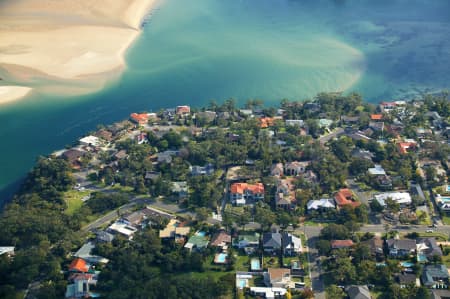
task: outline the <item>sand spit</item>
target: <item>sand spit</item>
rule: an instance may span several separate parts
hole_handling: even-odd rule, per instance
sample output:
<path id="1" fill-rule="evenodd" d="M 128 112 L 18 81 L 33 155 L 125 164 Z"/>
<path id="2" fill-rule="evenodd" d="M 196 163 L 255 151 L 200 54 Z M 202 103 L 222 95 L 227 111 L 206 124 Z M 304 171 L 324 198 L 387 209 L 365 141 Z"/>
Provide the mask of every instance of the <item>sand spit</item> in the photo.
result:
<path id="1" fill-rule="evenodd" d="M 1 85 L 9 85 L 7 90 L 11 90 L 13 82 L 44 90 L 47 89 L 41 83 L 49 80 L 49 85 L 55 85 L 55 78 L 59 85 L 65 81 L 77 81 L 81 84 L 86 80 L 98 79 L 101 84 L 86 84 L 100 89 L 107 80 L 100 75 L 119 71 L 125 67 L 124 53 L 138 35 L 141 20 L 157 0 L 10 0 L 0 3 L 0 70 Z M 0 103 L 5 102 L 6 92 L 0 94 Z M 40 81 L 39 86 L 32 86 L 35 81 Z M 8 103 L 13 98 L 8 96 Z M 14 99 L 20 98 L 15 95 Z"/>

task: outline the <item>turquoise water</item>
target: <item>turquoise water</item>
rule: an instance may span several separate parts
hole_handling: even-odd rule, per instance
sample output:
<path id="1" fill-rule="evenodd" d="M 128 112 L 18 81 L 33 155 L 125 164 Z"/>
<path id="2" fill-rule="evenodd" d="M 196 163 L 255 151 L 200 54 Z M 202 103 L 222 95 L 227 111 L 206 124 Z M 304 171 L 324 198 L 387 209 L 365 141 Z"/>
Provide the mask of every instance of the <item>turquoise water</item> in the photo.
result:
<path id="1" fill-rule="evenodd" d="M 420 254 L 417 254 L 417 261 L 422 263 L 427 262 L 427 259 L 426 255 L 422 254 L 418 253 Z"/>
<path id="2" fill-rule="evenodd" d="M 321 91 L 361 91 L 368 101 L 388 100 L 394 97 L 413 96 L 425 91 L 434 91 L 450 86 L 450 73 L 447 69 L 450 64 L 450 0 L 398 0 L 382 1 L 360 0 L 228 0 L 203 0 L 187 1 L 163 0 L 152 16 L 143 33 L 129 50 L 126 57 L 128 67 L 118 80 L 102 91 L 83 97 L 52 96 L 37 94 L 23 101 L 0 107 L 0 190 L 4 191 L 26 173 L 39 154 L 46 154 L 73 142 L 77 137 L 94 129 L 98 123 L 106 124 L 125 118 L 131 111 L 154 110 L 179 104 L 206 105 L 212 98 L 219 102 L 234 96 L 241 104 L 250 98 L 262 98 L 269 104 L 284 98 L 299 100 L 310 97 Z"/>
<path id="3" fill-rule="evenodd" d="M 410 268 L 414 266 L 414 264 L 410 262 L 401 262 L 401 266 L 406 268 Z"/>
<path id="4" fill-rule="evenodd" d="M 259 259 L 257 258 L 252 258 L 251 261 L 251 269 L 252 271 L 256 271 L 261 270 L 261 264 Z"/>
<path id="5" fill-rule="evenodd" d="M 201 231 L 199 231 L 197 232 L 196 233 L 197 236 L 205 237 L 206 236 L 206 232 Z"/>

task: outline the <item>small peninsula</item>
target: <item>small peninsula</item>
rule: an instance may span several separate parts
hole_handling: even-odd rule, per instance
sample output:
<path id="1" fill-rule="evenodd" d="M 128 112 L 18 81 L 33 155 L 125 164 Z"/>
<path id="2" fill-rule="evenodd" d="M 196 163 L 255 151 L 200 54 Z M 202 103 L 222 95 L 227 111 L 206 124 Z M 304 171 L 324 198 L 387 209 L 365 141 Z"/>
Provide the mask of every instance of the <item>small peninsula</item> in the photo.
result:
<path id="1" fill-rule="evenodd" d="M 410 102 L 396 101 L 368 104 L 358 94 L 322 93 L 304 102 L 282 101 L 278 107 L 267 107 L 259 100 L 250 100 L 241 108 L 232 99 L 218 104 L 213 101 L 206 107 L 196 108 L 185 105 L 166 108 L 154 113 L 136 111 L 126 120 L 98 128 L 71 145 L 46 157 L 40 157 L 12 201 L 5 206 L 0 219 L 0 298 L 261 298 L 347 298 L 357 294 L 362 298 L 424 298 L 448 292 L 450 259 L 449 235 L 450 231 L 449 142 L 450 103 L 446 94 L 428 95 Z"/>

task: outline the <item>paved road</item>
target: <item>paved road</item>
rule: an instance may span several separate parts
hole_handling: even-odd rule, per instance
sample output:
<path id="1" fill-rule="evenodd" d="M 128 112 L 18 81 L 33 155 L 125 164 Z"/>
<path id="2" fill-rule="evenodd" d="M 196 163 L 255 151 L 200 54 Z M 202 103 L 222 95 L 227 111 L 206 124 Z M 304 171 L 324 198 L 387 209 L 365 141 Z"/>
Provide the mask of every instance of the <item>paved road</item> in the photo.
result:
<path id="1" fill-rule="evenodd" d="M 330 133 L 326 135 L 319 137 L 319 139 L 318 139 L 321 144 L 325 144 L 330 140 L 344 133 L 344 129 L 343 128 L 339 128 L 333 132 Z"/>

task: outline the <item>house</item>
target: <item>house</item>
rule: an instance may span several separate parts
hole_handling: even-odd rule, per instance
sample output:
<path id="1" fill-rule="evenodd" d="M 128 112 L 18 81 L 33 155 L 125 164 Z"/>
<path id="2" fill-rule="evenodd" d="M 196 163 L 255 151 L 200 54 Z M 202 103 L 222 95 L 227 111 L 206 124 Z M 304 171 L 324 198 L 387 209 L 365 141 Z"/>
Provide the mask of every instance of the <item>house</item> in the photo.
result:
<path id="1" fill-rule="evenodd" d="M 410 255 L 415 253 L 416 247 L 416 242 L 415 240 L 407 239 L 395 239 L 391 238 L 386 241 L 387 246 L 389 253 L 390 256 L 397 257 L 406 257 Z"/>
<path id="2" fill-rule="evenodd" d="M 188 235 L 190 231 L 190 227 L 188 227 L 182 226 L 181 222 L 173 218 L 172 218 L 164 229 L 159 231 L 159 237 L 162 239 L 169 239 L 174 238 L 175 240 L 179 240 L 183 239 Z"/>
<path id="3" fill-rule="evenodd" d="M 285 171 L 286 175 L 297 176 L 301 174 L 305 173 L 306 169 L 310 164 L 312 162 L 308 161 L 301 162 L 297 161 L 292 161 L 294 162 L 290 162 L 286 163 L 285 167 Z"/>
<path id="4" fill-rule="evenodd" d="M 289 119 L 290 120 L 285 120 L 285 125 L 288 126 L 294 126 L 303 127 L 304 123 L 304 121 L 303 120 Z"/>
<path id="5" fill-rule="evenodd" d="M 373 153 L 367 150 L 364 150 L 357 148 L 352 151 L 352 157 L 361 159 L 365 159 L 371 161 L 375 156 Z"/>
<path id="6" fill-rule="evenodd" d="M 127 158 L 128 156 L 127 152 L 125 151 L 127 150 L 122 150 L 118 151 L 118 152 L 114 154 L 114 156 L 117 160 L 121 160 Z"/>
<path id="7" fill-rule="evenodd" d="M 370 252 L 372 256 L 377 257 L 382 257 L 384 253 L 383 250 L 383 241 L 380 237 L 376 236 L 371 239 L 361 242 L 361 244 L 368 246 Z"/>
<path id="8" fill-rule="evenodd" d="M 240 248 L 238 249 L 243 249 L 248 253 L 253 252 L 259 246 L 259 242 L 260 234 L 256 233 L 252 234 L 248 233 L 246 234 L 239 234 L 237 238 L 233 240 L 233 246 Z"/>
<path id="9" fill-rule="evenodd" d="M 387 192 L 375 195 L 374 194 L 374 199 L 377 200 L 380 205 L 384 207 L 387 206 L 386 201 L 387 199 L 391 199 L 397 203 L 402 207 L 409 206 L 412 202 L 411 195 L 407 192 Z"/>
<path id="10" fill-rule="evenodd" d="M 381 102 L 379 105 L 380 110 L 383 112 L 389 113 L 397 107 L 397 103 L 395 102 Z"/>
<path id="11" fill-rule="evenodd" d="M 429 299 L 449 299 L 450 297 L 450 290 L 442 289 L 432 289 L 431 292 L 431 298 Z"/>
<path id="12" fill-rule="evenodd" d="M 345 289 L 348 295 L 349 299 L 371 299 L 372 297 L 370 294 L 370 293 L 369 289 L 367 285 L 352 285 L 345 288 Z"/>
<path id="13" fill-rule="evenodd" d="M 271 253 L 275 253 L 282 248 L 282 237 L 281 233 L 276 232 L 278 233 L 264 233 L 263 236 L 262 244 L 263 244 L 264 251 Z"/>
<path id="14" fill-rule="evenodd" d="M 284 298 L 287 292 L 288 291 L 284 288 L 274 287 L 250 287 L 250 294 L 259 298 L 273 299 L 278 298 Z"/>
<path id="15" fill-rule="evenodd" d="M 85 243 L 77 252 L 73 254 L 73 256 L 84 260 L 84 261 L 95 264 L 97 263 L 101 263 L 105 264 L 109 262 L 109 260 L 103 257 L 91 254 L 92 250 L 95 248 L 95 244 L 92 241 Z"/>
<path id="16" fill-rule="evenodd" d="M 186 248 L 190 251 L 194 250 L 199 251 L 200 251 L 204 250 L 207 246 L 209 242 L 208 238 L 206 237 L 204 232 L 197 232 L 192 236 L 191 236 L 185 245 L 184 248 Z"/>
<path id="17" fill-rule="evenodd" d="M 348 125 L 357 124 L 360 119 L 360 117 L 358 116 L 347 116 L 345 115 L 341 117 L 341 120 L 343 123 Z"/>
<path id="18" fill-rule="evenodd" d="M 228 246 L 231 242 L 231 235 L 227 233 L 228 232 L 222 230 L 221 232 L 215 234 L 212 239 L 210 244 L 211 246 L 222 247 L 222 248 Z"/>
<path id="19" fill-rule="evenodd" d="M 145 180 L 149 180 L 154 181 L 160 178 L 161 176 L 161 172 L 151 171 L 146 171 L 145 178 L 144 176 Z"/>
<path id="20" fill-rule="evenodd" d="M 432 262 L 435 256 L 442 257 L 443 253 L 440 247 L 437 243 L 435 238 L 434 237 L 430 237 L 428 238 L 420 238 L 416 240 L 417 245 L 416 246 L 418 256 L 420 254 L 426 256 L 427 260 Z"/>
<path id="21" fill-rule="evenodd" d="M 69 270 L 70 272 L 74 272 L 85 273 L 89 271 L 90 267 L 90 265 L 84 260 L 80 258 L 77 258 L 73 260 L 69 266 Z"/>
<path id="22" fill-rule="evenodd" d="M 139 125 L 144 125 L 148 123 L 150 117 L 149 116 L 147 113 L 143 113 L 139 114 L 137 113 L 134 113 L 130 114 L 130 120 L 134 123 L 138 124 Z"/>
<path id="23" fill-rule="evenodd" d="M 230 188 L 230 199 L 234 205 L 243 205 L 251 203 L 260 200 L 264 198 L 264 185 L 261 183 L 252 184 L 244 183 L 233 183 Z"/>
<path id="24" fill-rule="evenodd" d="M 188 195 L 188 186 L 186 181 L 182 181 L 180 182 L 172 182 L 172 193 L 176 194 L 179 198 L 186 198 Z"/>
<path id="25" fill-rule="evenodd" d="M 182 115 L 182 116 L 190 114 L 191 111 L 190 106 L 182 105 L 184 106 L 177 106 L 176 109 L 176 114 L 178 115 Z"/>
<path id="26" fill-rule="evenodd" d="M 113 133 L 107 130 L 103 129 L 102 129 L 98 131 L 97 131 L 95 135 L 95 136 L 100 138 L 108 142 L 110 142 L 112 139 Z"/>
<path id="27" fill-rule="evenodd" d="M 330 119 L 329 119 L 322 118 L 318 120 L 318 126 L 321 128 L 326 128 L 328 129 L 333 123 L 334 122 Z"/>
<path id="28" fill-rule="evenodd" d="M 214 173 L 215 169 L 213 165 L 210 163 L 204 166 L 190 166 L 190 172 L 192 176 L 206 175 L 210 175 Z"/>
<path id="29" fill-rule="evenodd" d="M 291 234 L 284 232 L 283 231 L 281 241 L 282 239 L 282 247 L 283 255 L 286 256 L 292 256 L 301 252 L 302 250 L 302 246 L 301 239 Z"/>
<path id="30" fill-rule="evenodd" d="M 84 146 L 90 146 L 97 147 L 101 146 L 102 142 L 101 141 L 98 137 L 90 135 L 85 137 L 84 137 L 79 140 L 80 144 Z"/>
<path id="31" fill-rule="evenodd" d="M 374 168 L 369 168 L 368 171 L 369 175 L 376 176 L 382 176 L 386 175 L 386 173 L 384 169 L 381 165 L 377 164 L 376 163 Z"/>
<path id="32" fill-rule="evenodd" d="M 141 211 L 136 211 L 134 212 L 123 217 L 122 216 L 122 221 L 127 224 L 130 225 L 137 227 L 141 225 L 144 220 L 146 219 L 146 215 Z"/>
<path id="33" fill-rule="evenodd" d="M 282 163 L 276 163 L 271 166 L 271 168 L 270 172 L 271 176 L 276 176 L 278 177 L 283 176 L 284 172 L 284 167 Z"/>
<path id="34" fill-rule="evenodd" d="M 331 243 L 331 248 L 334 249 L 346 249 L 350 248 L 354 246 L 354 244 L 352 240 L 346 239 L 348 240 L 332 240 Z"/>
<path id="35" fill-rule="evenodd" d="M 173 156 L 177 156 L 179 153 L 179 151 L 168 150 L 157 154 L 157 162 L 160 163 L 165 163 L 169 164 L 172 162 L 172 158 Z"/>
<path id="36" fill-rule="evenodd" d="M 73 167 L 80 167 L 80 160 L 86 153 L 82 151 L 75 149 L 69 149 L 62 154 L 62 157 L 69 162 L 72 166 Z"/>
<path id="37" fill-rule="evenodd" d="M 396 280 L 398 284 L 399 284 L 401 288 L 405 288 L 408 286 L 417 284 L 417 279 L 415 274 L 407 273 L 403 274 L 400 274 L 396 275 Z"/>
<path id="38" fill-rule="evenodd" d="M 381 114 L 371 114 L 370 117 L 371 120 L 376 121 L 381 121 L 383 119 L 383 115 Z"/>
<path id="39" fill-rule="evenodd" d="M 416 142 L 412 140 L 410 140 L 403 142 L 399 142 L 397 145 L 398 149 L 401 154 L 406 154 L 413 150 L 417 147 L 417 143 Z"/>
<path id="40" fill-rule="evenodd" d="M 340 189 L 335 195 L 335 201 L 338 207 L 340 208 L 346 205 L 350 205 L 354 207 L 358 207 L 361 203 L 355 200 L 353 193 L 350 189 L 344 188 L 345 189 Z"/>
<path id="41" fill-rule="evenodd" d="M 117 221 L 108 227 L 108 231 L 113 234 L 119 234 L 131 240 L 133 235 L 137 230 L 136 228 L 129 225 L 125 223 Z"/>
<path id="42" fill-rule="evenodd" d="M 72 282 L 72 284 L 68 284 L 66 289 L 65 298 L 69 299 L 76 298 L 91 298 L 95 296 L 94 294 L 90 292 L 90 287 L 96 285 L 97 281 L 97 274 L 76 273 L 69 276 L 69 282 Z"/>
<path id="43" fill-rule="evenodd" d="M 141 144 L 146 143 L 148 142 L 147 135 L 146 133 L 142 132 L 141 132 L 135 136 L 134 139 L 137 143 L 137 144 Z"/>
<path id="44" fill-rule="evenodd" d="M 447 289 L 449 281 L 449 275 L 448 270 L 446 266 L 442 264 L 436 264 L 434 265 L 426 265 L 423 270 L 421 278 L 423 285 L 429 288 L 436 289 Z"/>
<path id="45" fill-rule="evenodd" d="M 13 256 L 14 254 L 15 247 L 13 246 L 4 246 L 0 247 L 0 256 L 4 254 L 8 256 L 9 257 Z"/>
<path id="46" fill-rule="evenodd" d="M 328 199 L 322 198 L 324 199 L 316 200 L 312 200 L 308 201 L 307 206 L 307 211 L 316 210 L 335 209 L 336 207 L 335 203 L 333 199 Z"/>
<path id="47" fill-rule="evenodd" d="M 280 268 L 268 268 L 268 272 L 264 273 L 264 278 L 265 284 L 269 287 L 274 287 L 287 288 L 291 286 L 292 285 L 291 278 L 290 269 Z"/>
<path id="48" fill-rule="evenodd" d="M 112 234 L 105 231 L 96 231 L 97 241 L 102 242 L 112 242 L 115 236 Z"/>
<path id="49" fill-rule="evenodd" d="M 296 200 L 295 195 L 295 187 L 293 183 L 293 179 L 291 178 L 287 178 L 289 179 L 278 179 L 277 182 L 275 198 L 275 204 L 277 208 L 281 208 L 287 210 L 291 210 L 289 209 L 295 208 L 295 204 Z"/>

